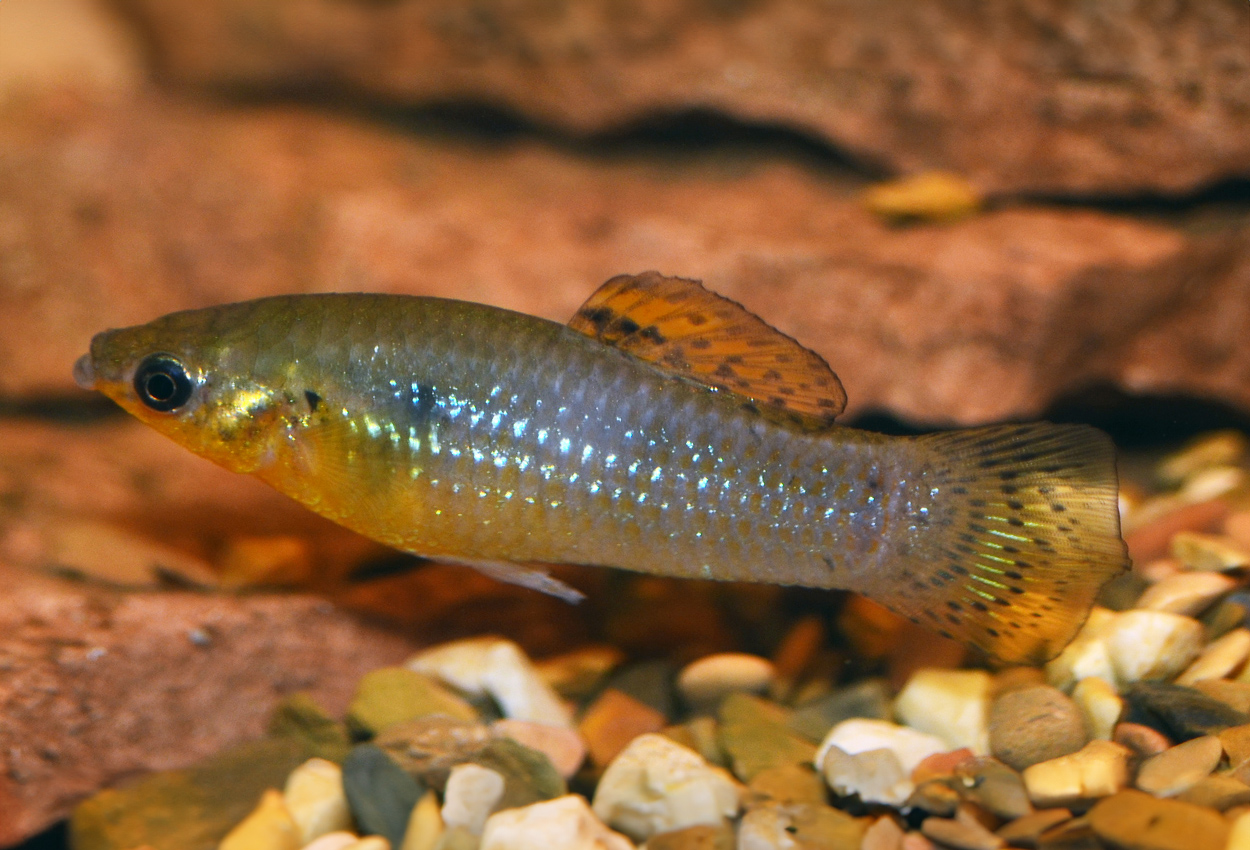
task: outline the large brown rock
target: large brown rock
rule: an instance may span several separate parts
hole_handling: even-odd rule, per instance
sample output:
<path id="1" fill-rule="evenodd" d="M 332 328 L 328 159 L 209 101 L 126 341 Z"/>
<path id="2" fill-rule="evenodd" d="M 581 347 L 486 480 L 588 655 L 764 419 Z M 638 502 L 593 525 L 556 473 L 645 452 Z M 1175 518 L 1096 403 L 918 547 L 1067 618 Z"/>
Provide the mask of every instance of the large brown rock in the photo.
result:
<path id="1" fill-rule="evenodd" d="M 0 846 L 11 846 L 65 815 L 75 803 L 99 789 L 145 772 L 189 765 L 235 742 L 260 736 L 278 699 L 304 690 L 336 716 L 344 711 L 359 677 L 369 669 L 395 663 L 415 649 L 415 644 L 393 633 L 366 625 L 321 600 L 298 596 L 233 598 L 194 593 L 119 592 L 37 576 L 0 565 L 0 790 Z"/>
<path id="2" fill-rule="evenodd" d="M 270 89 L 321 87 L 400 104 L 469 101 L 503 105 L 532 119 L 581 132 L 606 130 L 672 111 L 703 109 L 815 135 L 863 160 L 897 170 L 954 169 L 993 193 L 1124 194 L 1189 191 L 1225 177 L 1250 174 L 1250 8 L 1241 0 L 1161 1 L 1114 5 L 1016 0 L 986 5 L 943 0 L 921 3 L 798 3 L 770 0 L 516 2 L 505 0 L 450 4 L 436 0 L 256 3 L 248 0 L 115 0 L 141 24 L 164 75 L 191 83 Z"/>
<path id="3" fill-rule="evenodd" d="M 825 355 L 846 384 L 852 414 L 880 407 L 919 421 L 968 423 L 1037 414 L 1059 395 L 1104 380 L 1141 392 L 1195 392 L 1250 409 L 1250 350 L 1240 344 L 1250 327 L 1250 228 L 1232 214 L 1196 229 L 1083 210 L 1011 207 L 948 226 L 889 227 L 862 210 L 851 186 L 827 174 L 764 159 L 647 162 L 575 156 L 528 143 L 482 149 L 402 134 L 295 108 L 221 108 L 144 98 L 109 106 L 91 105 L 63 94 L 10 104 L 0 114 L 0 398 L 71 392 L 70 367 L 97 329 L 144 321 L 168 311 L 278 292 L 337 290 L 403 291 L 484 301 L 562 320 L 602 281 L 616 273 L 648 269 L 700 278 Z"/>

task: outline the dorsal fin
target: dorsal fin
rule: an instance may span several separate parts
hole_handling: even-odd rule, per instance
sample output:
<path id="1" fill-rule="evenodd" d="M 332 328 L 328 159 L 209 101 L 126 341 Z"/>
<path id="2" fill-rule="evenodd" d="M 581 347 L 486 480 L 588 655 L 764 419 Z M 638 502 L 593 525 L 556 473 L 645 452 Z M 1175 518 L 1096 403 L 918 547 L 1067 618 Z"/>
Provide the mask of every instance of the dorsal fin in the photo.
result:
<path id="1" fill-rule="evenodd" d="M 636 275 L 621 275 L 608 280 L 582 306 L 569 323 L 570 328 L 630 354 L 661 369 L 718 390 L 732 392 L 749 398 L 764 414 L 814 429 L 828 427 L 845 407 L 846 397 L 840 381 L 821 357 L 775 329 L 737 303 L 705 289 L 698 281 L 664 276 L 652 271 Z"/>

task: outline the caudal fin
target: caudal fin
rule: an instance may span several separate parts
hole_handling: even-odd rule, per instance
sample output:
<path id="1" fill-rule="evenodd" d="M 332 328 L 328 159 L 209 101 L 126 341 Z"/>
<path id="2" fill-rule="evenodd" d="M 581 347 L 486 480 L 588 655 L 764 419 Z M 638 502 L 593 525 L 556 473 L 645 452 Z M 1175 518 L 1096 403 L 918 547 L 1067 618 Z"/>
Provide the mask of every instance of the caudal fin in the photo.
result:
<path id="1" fill-rule="evenodd" d="M 916 438 L 930 469 L 938 510 L 908 560 L 905 579 L 873 594 L 883 603 L 946 635 L 974 644 L 1006 662 L 1038 663 L 1054 656 L 1069 642 L 1086 617 L 1100 587 L 1128 567 L 1127 549 L 1120 535 L 1114 448 L 1108 436 L 1091 427 L 1040 423 L 945 432 Z"/>

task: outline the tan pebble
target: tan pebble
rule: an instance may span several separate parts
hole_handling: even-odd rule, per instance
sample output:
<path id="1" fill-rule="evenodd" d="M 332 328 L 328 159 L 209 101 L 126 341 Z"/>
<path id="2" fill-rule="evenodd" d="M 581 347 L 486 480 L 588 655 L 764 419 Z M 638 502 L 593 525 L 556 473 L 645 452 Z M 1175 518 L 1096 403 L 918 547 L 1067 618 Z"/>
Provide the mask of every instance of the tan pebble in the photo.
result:
<path id="1" fill-rule="evenodd" d="M 410 815 L 400 850 L 434 850 L 445 828 L 441 813 L 441 807 L 436 794 L 432 791 L 427 791 L 420 799 Z"/>
<path id="2" fill-rule="evenodd" d="M 240 536 L 229 538 L 216 561 L 223 586 L 236 588 L 261 585 L 273 587 L 294 587 L 305 583 L 311 578 L 314 566 L 314 557 L 311 543 L 305 537 L 278 535 L 266 536 Z"/>
<path id="3" fill-rule="evenodd" d="M 391 850 L 390 842 L 386 838 L 379 836 L 368 836 L 357 841 L 346 848 L 346 850 Z"/>
<path id="4" fill-rule="evenodd" d="M 933 221 L 950 222 L 965 218 L 978 212 L 983 201 L 976 187 L 965 177 L 957 173 L 934 170 L 908 175 L 870 186 L 863 194 L 863 202 L 868 211 L 889 220 L 921 219 Z"/>
<path id="5" fill-rule="evenodd" d="M 301 850 L 345 850 L 352 847 L 359 841 L 359 837 L 348 831 L 336 831 L 322 836 L 316 840 L 304 846 Z"/>
<path id="6" fill-rule="evenodd" d="M 1154 559 L 1146 563 L 1139 565 L 1135 564 L 1133 568 L 1133 576 L 1145 581 L 1152 587 L 1183 572 L 1183 565 L 1175 558 L 1167 557 Z M 1155 607 L 1139 603 L 1132 607 L 1146 608 L 1147 607 Z"/>
<path id="7" fill-rule="evenodd" d="M 1145 760 L 1140 766 L 1135 785 L 1141 790 L 1159 797 L 1172 797 L 1186 790 L 1211 774 L 1218 765 L 1224 751 L 1218 736 L 1207 735 L 1181 743 Z"/>
<path id="8" fill-rule="evenodd" d="M 1221 811 L 1225 811 L 1236 806 L 1250 805 L 1250 786 L 1233 776 L 1221 774 L 1211 774 L 1178 795 L 1175 799 Z"/>
<path id="9" fill-rule="evenodd" d="M 661 712 L 618 690 L 609 687 L 586 710 L 578 726 L 578 730 L 586 744 L 591 760 L 598 766 L 605 766 L 634 739 L 643 734 L 659 731 L 667 725 L 667 719 Z"/>
<path id="10" fill-rule="evenodd" d="M 1233 539 L 1223 535 L 1216 535 L 1197 532 L 1181 532 L 1174 536 L 1171 542 L 1171 553 L 1189 570 L 1222 571 L 1250 566 L 1250 554 Z"/>
<path id="11" fill-rule="evenodd" d="M 1227 466 L 1219 466 L 1199 471 L 1188 479 L 1177 494 L 1183 501 L 1194 504 L 1218 499 L 1244 486 L 1246 479 L 1246 472 L 1240 468 Z"/>
<path id="12" fill-rule="evenodd" d="M 577 730 L 562 727 L 511 719 L 503 719 L 492 724 L 491 728 L 494 733 L 509 738 L 546 755 L 559 774 L 566 779 L 572 777 L 584 761 L 586 754 L 586 746 Z"/>
<path id="13" fill-rule="evenodd" d="M 281 793 L 274 789 L 265 791 L 257 807 L 225 836 L 219 846 L 219 850 L 298 850 L 301 846 L 299 828 L 287 810 Z"/>
<path id="14" fill-rule="evenodd" d="M 286 808 L 300 829 L 300 842 L 302 846 L 328 833 L 346 830 L 353 824 L 343 787 L 341 768 L 336 764 L 321 758 L 314 758 L 302 764 L 288 776 L 283 795 Z"/>
<path id="15" fill-rule="evenodd" d="M 1075 637 L 1056 658 L 1046 664 L 1045 669 L 1047 680 L 1051 685 L 1065 691 L 1070 690 L 1078 681 L 1090 677 L 1098 677 L 1110 682 L 1115 682 L 1115 674 L 1106 643 L 1106 636 L 1120 615 L 1103 607 L 1095 606 L 1090 612 L 1083 626 Z"/>
<path id="16" fill-rule="evenodd" d="M 1250 655 L 1250 629 L 1239 628 L 1208 644 L 1193 663 L 1180 674 L 1175 681 L 1181 685 L 1191 685 L 1201 680 L 1225 678 L 1241 667 Z"/>
<path id="17" fill-rule="evenodd" d="M 762 694 L 769 688 L 776 676 L 776 671 L 771 661 L 761 657 L 744 653 L 721 653 L 703 657 L 691 663 L 681 670 L 677 679 L 677 687 L 687 704 L 696 710 L 714 709 L 727 694 L 738 692 Z"/>
<path id="18" fill-rule="evenodd" d="M 1226 728 L 1218 733 L 1221 743 L 1229 758 L 1231 764 L 1238 765 L 1250 758 L 1250 723 Z"/>
<path id="19" fill-rule="evenodd" d="M 1077 752 L 1031 766 L 1021 773 L 1032 804 L 1040 807 L 1067 805 L 1080 801 L 1107 796 L 1125 787 L 1128 781 L 1128 764 L 1130 753 L 1128 749 L 1116 743 L 1096 740 L 1091 742 Z"/>
<path id="20" fill-rule="evenodd" d="M 787 805 L 793 804 L 826 805 L 827 799 L 823 778 L 813 770 L 811 766 L 795 764 L 785 764 L 764 769 L 751 778 L 748 787 L 756 798 Z"/>
<path id="21" fill-rule="evenodd" d="M 922 834 L 917 832 L 909 832 L 904 836 L 902 844 L 902 850 L 935 850 L 935 844 Z"/>
<path id="22" fill-rule="evenodd" d="M 936 753 L 925 758 L 911 770 L 911 780 L 918 784 L 934 778 L 943 778 L 953 775 L 959 767 L 977 758 L 968 747 L 946 752 Z"/>
<path id="23" fill-rule="evenodd" d="M 995 759 L 986 757 L 963 765 L 956 771 L 957 785 L 965 801 L 980 807 L 1001 821 L 1013 820 L 1034 811 L 1020 774 Z"/>
<path id="24" fill-rule="evenodd" d="M 1099 839 L 1114 847 L 1156 850 L 1196 850 L 1200 848 L 1225 849 L 1229 827 L 1221 815 L 1211 810 L 1173 800 L 1160 799 L 1131 788 L 1100 801 L 1090 811 L 1087 818 Z"/>
<path id="25" fill-rule="evenodd" d="M 1237 586 L 1237 582 L 1232 578 L 1219 572 L 1187 571 L 1173 574 L 1148 587 L 1138 600 L 1135 607 L 1189 616 L 1197 616 L 1210 607 L 1214 601 Z"/>
<path id="26" fill-rule="evenodd" d="M 960 793 L 944 780 L 931 780 L 919 784 L 902 805 L 903 809 L 917 809 L 928 814 L 940 817 L 953 817 L 962 799 Z"/>
<path id="27" fill-rule="evenodd" d="M 886 816 L 878 819 L 866 830 L 859 850 L 901 850 L 905 833 L 893 816 Z"/>
<path id="28" fill-rule="evenodd" d="M 610 672 L 624 661 L 625 655 L 619 648 L 605 645 L 592 645 L 534 662 L 535 669 L 541 679 L 563 697 L 578 700 L 590 696 Z"/>
<path id="29" fill-rule="evenodd" d="M 826 639 L 826 630 L 821 618 L 811 615 L 798 619 L 778 645 L 773 655 L 772 660 L 778 679 L 788 682 L 795 682 L 807 672 Z"/>
<path id="30" fill-rule="evenodd" d="M 1150 727 L 1134 723 L 1118 723 L 1114 729 L 1112 739 L 1116 743 L 1126 747 L 1139 759 L 1148 758 L 1163 752 L 1172 746 L 1171 740 L 1160 732 Z"/>
<path id="31" fill-rule="evenodd" d="M 1042 834 L 1062 823 L 1071 819 L 1071 812 L 1065 808 L 1052 808 L 1038 810 L 1015 819 L 997 829 L 997 834 L 1008 844 L 1014 847 L 1036 847 Z"/>
<path id="32" fill-rule="evenodd" d="M 967 747 L 980 756 L 989 753 L 988 713 L 991 676 L 983 670 L 958 670 L 929 668 L 916 671 L 895 699 L 895 711 L 901 721 L 908 726 L 942 739 L 952 748 Z"/>
<path id="33" fill-rule="evenodd" d="M 1123 712 L 1124 704 L 1113 685 L 1100 677 L 1089 677 L 1077 683 L 1072 693 L 1072 697 L 1081 710 L 1087 730 L 1091 739 L 1110 740 L 1115 726 Z"/>
<path id="34" fill-rule="evenodd" d="M 1199 435 L 1161 460 L 1156 470 L 1159 479 L 1167 486 L 1176 486 L 1200 471 L 1213 467 L 1234 466 L 1241 462 L 1247 451 L 1247 437 L 1241 432 L 1230 428 Z"/>
<path id="35" fill-rule="evenodd" d="M 965 817 L 953 819 L 937 818 L 930 817 L 923 820 L 921 827 L 922 833 L 927 837 L 943 845 L 964 850 L 997 850 L 1006 846 L 1006 842 L 1000 837 L 991 832 L 974 819 Z"/>
<path id="36" fill-rule="evenodd" d="M 639 850 L 733 850 L 736 844 L 734 828 L 730 823 L 717 825 L 696 825 L 656 835 L 640 846 Z"/>
<path id="37" fill-rule="evenodd" d="M 1250 511 L 1243 510 L 1231 514 L 1225 519 L 1222 532 L 1241 546 L 1250 548 Z"/>
<path id="38" fill-rule="evenodd" d="M 1250 810 L 1237 816 L 1232 822 L 1227 842 L 1222 850 L 1250 850 Z"/>
<path id="39" fill-rule="evenodd" d="M 1170 679 L 1184 669 L 1198 656 L 1205 642 L 1205 632 L 1201 624 L 1192 618 L 1158 611 L 1130 610 L 1120 614 L 1105 635 L 1108 651 L 1119 685 L 1144 680 Z"/>
<path id="40" fill-rule="evenodd" d="M 1152 500 L 1137 511 L 1131 528 L 1126 529 L 1125 539 L 1132 562 L 1144 564 L 1168 554 L 1171 540 L 1176 533 L 1183 531 L 1207 531 L 1219 528 L 1230 510 L 1226 500 L 1215 498 L 1190 505 L 1181 499 L 1170 495 Z"/>

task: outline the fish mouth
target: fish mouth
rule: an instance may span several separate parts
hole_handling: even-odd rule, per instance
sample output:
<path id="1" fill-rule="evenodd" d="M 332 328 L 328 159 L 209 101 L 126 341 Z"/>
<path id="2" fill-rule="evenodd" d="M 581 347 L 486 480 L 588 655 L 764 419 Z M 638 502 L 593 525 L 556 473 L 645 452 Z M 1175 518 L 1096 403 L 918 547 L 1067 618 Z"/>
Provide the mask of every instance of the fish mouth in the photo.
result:
<path id="1" fill-rule="evenodd" d="M 96 388 L 96 376 L 90 354 L 85 354 L 76 361 L 73 368 L 73 376 L 76 383 L 79 387 L 85 390 L 92 390 Z"/>

